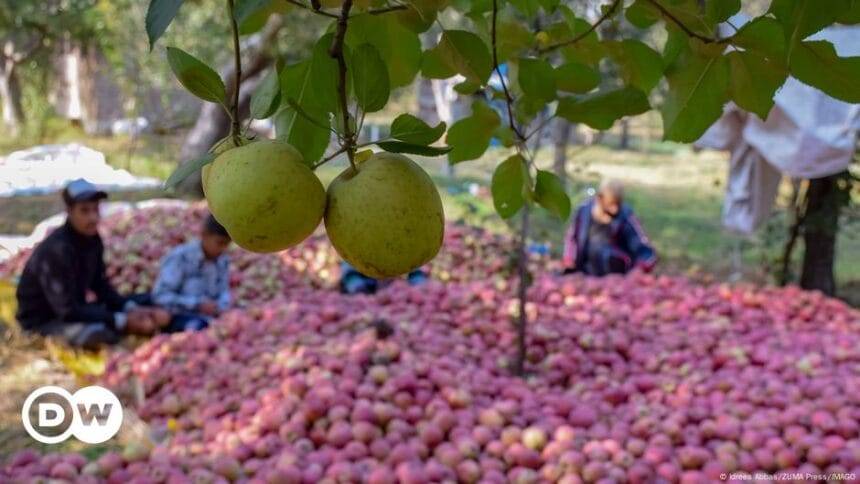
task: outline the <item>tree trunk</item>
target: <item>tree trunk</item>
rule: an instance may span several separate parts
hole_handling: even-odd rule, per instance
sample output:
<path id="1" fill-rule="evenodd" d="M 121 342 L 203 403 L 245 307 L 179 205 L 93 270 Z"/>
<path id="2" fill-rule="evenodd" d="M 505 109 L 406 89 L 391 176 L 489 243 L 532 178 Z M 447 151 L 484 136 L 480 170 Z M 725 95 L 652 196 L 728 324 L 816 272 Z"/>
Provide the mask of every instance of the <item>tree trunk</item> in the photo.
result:
<path id="1" fill-rule="evenodd" d="M 222 107 L 213 103 L 204 103 L 193 126 L 186 136 L 179 153 L 180 163 L 186 163 L 203 155 L 219 140 L 230 133 L 230 119 Z M 252 78 L 272 63 L 272 59 L 267 54 L 267 47 L 273 43 L 276 35 L 283 25 L 280 16 L 275 16 L 261 32 L 250 39 L 242 48 L 242 81 Z M 186 178 L 179 186 L 179 192 L 199 197 L 203 195 L 203 188 L 200 184 L 200 171 Z M 229 93 L 234 91 L 236 83 L 236 71 L 232 59 L 219 70 Z M 240 116 L 247 112 L 252 90 L 248 83 L 243 83 L 239 99 Z"/>
<path id="2" fill-rule="evenodd" d="M 791 200 L 789 204 L 789 209 L 792 219 L 789 227 L 788 238 L 783 249 L 783 254 L 780 260 L 780 268 L 776 278 L 780 286 L 786 286 L 792 278 L 791 263 L 792 255 L 798 239 L 800 235 L 803 224 L 806 201 L 806 194 L 801 192 L 803 182 L 798 179 L 792 179 L 792 189 Z"/>
<path id="3" fill-rule="evenodd" d="M 805 246 L 800 284 L 802 288 L 810 290 L 818 290 L 830 296 L 835 295 L 835 282 L 833 270 L 834 264 L 836 239 L 841 206 L 840 193 L 837 181 L 843 174 L 837 174 L 822 178 L 810 180 L 807 195 L 807 207 L 805 212 L 803 237 Z"/>
<path id="4" fill-rule="evenodd" d="M 9 136 L 16 136 L 19 134 L 24 121 L 24 116 L 22 106 L 20 85 L 17 74 L 16 65 L 8 59 L 0 72 L 0 103 L 2 103 L 2 109 L 3 123 Z"/>
<path id="5" fill-rule="evenodd" d="M 572 124 L 562 119 L 555 119 L 553 134 L 554 159 L 553 168 L 555 173 L 566 187 L 568 180 L 566 166 L 567 157 L 566 156 L 567 147 L 569 143 L 572 130 Z"/>
<path id="6" fill-rule="evenodd" d="M 623 150 L 629 149 L 630 140 L 629 127 L 629 118 L 625 118 L 620 121 L 620 127 L 621 129 L 619 143 L 619 148 Z"/>
<path id="7" fill-rule="evenodd" d="M 225 111 L 220 105 L 212 103 L 205 103 L 201 109 L 196 122 L 187 135 L 180 152 L 180 158 L 184 163 L 204 155 L 218 141 L 228 136 L 230 129 L 231 122 Z M 250 100 L 253 89 L 261 79 L 259 75 L 252 79 L 245 79 L 243 74 L 243 82 L 239 102 L 239 108 L 240 118 L 247 118 L 250 107 Z M 179 186 L 179 191 L 184 194 L 199 197 L 203 196 L 200 174 L 199 170 L 186 178 Z"/>

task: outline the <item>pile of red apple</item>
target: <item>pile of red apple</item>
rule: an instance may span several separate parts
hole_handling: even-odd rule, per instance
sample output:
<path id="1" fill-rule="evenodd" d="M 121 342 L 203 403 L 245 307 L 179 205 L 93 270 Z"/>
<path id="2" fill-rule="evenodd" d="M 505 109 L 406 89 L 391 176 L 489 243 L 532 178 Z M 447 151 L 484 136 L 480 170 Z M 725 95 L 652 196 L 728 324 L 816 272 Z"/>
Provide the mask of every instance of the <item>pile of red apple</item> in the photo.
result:
<path id="1" fill-rule="evenodd" d="M 160 336 L 111 362 L 103 382 L 123 395 L 129 382 L 137 380 L 147 396 L 135 410 L 151 427 L 157 441 L 151 446 L 133 445 L 88 463 L 76 455 L 45 456 L 23 451 L 0 468 L 0 481 L 29 482 L 38 477 L 68 478 L 84 482 L 135 483 L 165 482 L 346 483 L 580 483 L 693 483 L 726 482 L 722 475 L 799 473 L 801 483 L 829 473 L 860 476 L 860 314 L 838 301 L 802 290 L 692 284 L 685 279 L 634 274 L 625 278 L 539 277 L 530 291 L 526 377 L 510 373 L 517 342 L 511 320 L 516 308 L 512 288 L 489 281 L 408 286 L 401 281 L 376 295 L 349 297 L 307 286 L 294 286 L 271 302 L 229 312 L 203 332 Z"/>
<path id="2" fill-rule="evenodd" d="M 172 204 L 118 213 L 108 217 L 102 223 L 102 231 L 108 275 L 121 294 L 149 292 L 157 276 L 160 259 L 172 248 L 196 236 L 200 225 L 207 212 L 204 204 L 189 204 L 186 208 Z M 323 234 L 311 237 L 301 244 L 279 254 L 254 254 L 234 246 L 230 251 L 231 261 L 231 283 L 234 300 L 240 306 L 271 300 L 287 289 L 299 285 L 321 288 L 335 288 L 340 274 L 339 257 Z M 443 281 L 464 281 L 481 280 L 491 277 L 501 280 L 510 272 L 510 258 L 517 251 L 511 238 L 466 225 L 449 224 L 446 230 L 444 246 L 439 255 L 428 267 L 433 277 Z M 25 251 L 0 264 L 0 279 L 19 275 L 31 251 Z M 546 257 L 533 255 L 533 267 L 551 268 L 554 263 Z"/>

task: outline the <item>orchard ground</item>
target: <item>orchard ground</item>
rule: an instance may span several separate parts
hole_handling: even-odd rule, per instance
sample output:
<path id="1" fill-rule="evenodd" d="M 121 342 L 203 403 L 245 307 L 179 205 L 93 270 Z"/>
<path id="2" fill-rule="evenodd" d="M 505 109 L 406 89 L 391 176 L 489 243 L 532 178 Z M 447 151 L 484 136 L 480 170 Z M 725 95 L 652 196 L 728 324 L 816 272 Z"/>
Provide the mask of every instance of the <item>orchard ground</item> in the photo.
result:
<path id="1" fill-rule="evenodd" d="M 617 150 L 604 146 L 571 146 L 568 152 L 569 191 L 575 203 L 585 197 L 587 188 L 595 186 L 602 175 L 622 178 L 629 184 L 629 197 L 661 255 L 660 272 L 685 275 L 707 281 L 725 281 L 738 276 L 756 283 L 767 283 L 769 279 L 765 262 L 779 255 L 784 232 L 784 213 L 780 210 L 773 225 L 775 232 L 771 236 L 765 231 L 752 238 L 743 240 L 724 232 L 720 223 L 720 211 L 725 180 L 726 162 L 724 154 L 710 152 L 694 153 L 689 148 L 663 143 L 653 143 L 645 149 L 634 151 Z M 0 406 L 0 460 L 18 449 L 34 445 L 21 428 L 19 409 L 14 404 L 33 388 L 42 384 L 76 385 L 75 378 L 41 345 L 25 338 L 4 333 L 0 359 L 0 392 L 7 397 Z M 447 218 L 502 231 L 507 228 L 494 212 L 486 186 L 493 162 L 492 151 L 482 160 L 457 166 L 455 178 L 444 175 L 444 160 L 420 159 L 420 163 L 433 175 L 443 196 Z M 72 129 L 51 137 L 51 142 L 78 141 L 104 152 L 109 163 L 140 175 L 166 177 L 175 165 L 169 154 L 178 152 L 179 138 L 148 135 L 137 137 L 87 138 Z M 28 233 L 38 221 L 61 210 L 61 204 L 55 195 L 0 200 L 0 233 Z M 860 302 L 860 260 L 850 255 L 860 253 L 860 227 L 849 223 L 842 227 L 836 271 L 841 296 L 856 305 Z M 535 241 L 546 241 L 554 253 L 558 254 L 565 225 L 540 212 L 534 232 Z M 324 166 L 319 172 L 324 184 L 328 184 L 346 164 L 341 161 Z M 115 194 L 114 199 L 140 200 L 166 196 L 156 191 Z M 538 157 L 539 166 L 550 169 L 552 150 L 542 150 Z M 42 451 L 76 450 L 74 440 L 64 445 Z M 94 456 L 108 449 L 109 445 L 82 449 Z M 28 146 L 1 144 L 0 153 Z M 472 196 L 469 189 L 473 182 L 482 188 L 478 197 Z"/>

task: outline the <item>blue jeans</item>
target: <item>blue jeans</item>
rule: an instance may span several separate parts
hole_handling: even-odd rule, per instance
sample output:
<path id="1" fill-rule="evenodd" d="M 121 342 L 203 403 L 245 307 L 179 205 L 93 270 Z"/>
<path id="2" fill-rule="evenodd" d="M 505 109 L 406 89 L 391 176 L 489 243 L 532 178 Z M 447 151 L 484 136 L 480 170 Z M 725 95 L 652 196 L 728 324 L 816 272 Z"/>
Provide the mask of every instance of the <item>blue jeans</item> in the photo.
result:
<path id="1" fill-rule="evenodd" d="M 164 328 L 164 332 L 171 333 L 186 331 L 195 331 L 204 329 L 209 326 L 210 317 L 202 314 L 186 311 L 174 312 L 170 322 L 166 328 Z M 150 294 L 145 293 L 143 294 L 136 294 L 129 297 L 129 299 L 142 306 L 155 306 Z"/>
<path id="2" fill-rule="evenodd" d="M 163 331 L 169 333 L 174 333 L 186 331 L 196 331 L 208 328 L 210 317 L 205 315 L 191 312 L 178 312 L 173 315 L 171 320 L 167 327 Z"/>

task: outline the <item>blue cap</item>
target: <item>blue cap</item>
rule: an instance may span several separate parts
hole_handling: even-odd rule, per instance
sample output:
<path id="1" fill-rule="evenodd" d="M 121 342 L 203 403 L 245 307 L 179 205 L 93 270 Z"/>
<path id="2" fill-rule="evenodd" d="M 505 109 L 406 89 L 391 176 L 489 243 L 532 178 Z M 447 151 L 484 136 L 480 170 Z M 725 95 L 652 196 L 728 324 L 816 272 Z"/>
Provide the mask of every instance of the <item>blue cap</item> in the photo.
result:
<path id="1" fill-rule="evenodd" d="M 104 199 L 108 197 L 107 193 L 99 189 L 93 184 L 84 179 L 80 178 L 67 183 L 68 184 L 64 190 L 63 195 L 67 203 L 72 202 L 91 201 Z"/>

